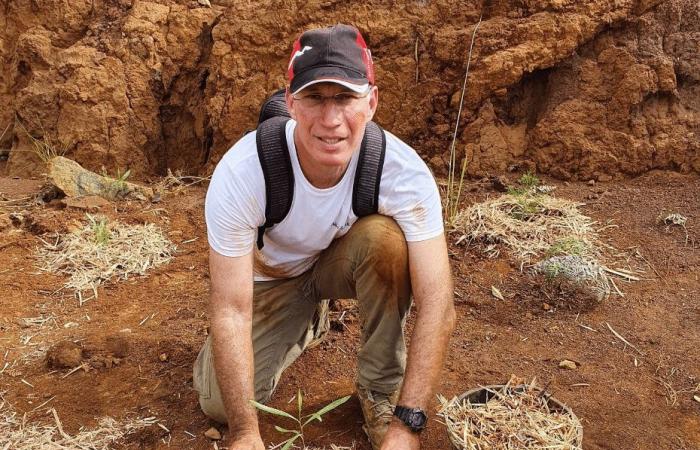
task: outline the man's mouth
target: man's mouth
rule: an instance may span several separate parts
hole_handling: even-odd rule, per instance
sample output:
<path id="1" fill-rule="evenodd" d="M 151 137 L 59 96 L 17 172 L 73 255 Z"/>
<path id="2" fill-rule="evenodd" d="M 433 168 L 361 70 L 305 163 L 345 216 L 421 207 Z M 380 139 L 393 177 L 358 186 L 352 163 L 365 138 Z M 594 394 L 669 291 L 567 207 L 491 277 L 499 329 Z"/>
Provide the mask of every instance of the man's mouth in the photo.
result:
<path id="1" fill-rule="evenodd" d="M 326 144 L 331 145 L 335 145 L 345 139 L 343 138 L 332 138 L 316 137 L 320 140 Z"/>

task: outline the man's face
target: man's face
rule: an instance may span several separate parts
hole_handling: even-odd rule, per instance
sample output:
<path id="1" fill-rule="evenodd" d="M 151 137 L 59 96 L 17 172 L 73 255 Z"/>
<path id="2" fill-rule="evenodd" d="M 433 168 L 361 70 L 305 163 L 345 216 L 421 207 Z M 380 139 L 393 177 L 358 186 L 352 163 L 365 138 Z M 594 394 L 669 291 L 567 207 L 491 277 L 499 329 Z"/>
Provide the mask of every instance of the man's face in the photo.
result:
<path id="1" fill-rule="evenodd" d="M 291 117 L 296 120 L 295 143 L 304 171 L 313 176 L 322 176 L 323 172 L 341 172 L 345 170 L 354 152 L 359 149 L 364 133 L 366 124 L 371 120 L 377 107 L 378 97 L 377 88 L 373 86 L 367 96 L 355 98 L 359 95 L 341 85 L 333 83 L 318 83 L 307 88 L 293 96 L 287 91 L 286 100 Z"/>

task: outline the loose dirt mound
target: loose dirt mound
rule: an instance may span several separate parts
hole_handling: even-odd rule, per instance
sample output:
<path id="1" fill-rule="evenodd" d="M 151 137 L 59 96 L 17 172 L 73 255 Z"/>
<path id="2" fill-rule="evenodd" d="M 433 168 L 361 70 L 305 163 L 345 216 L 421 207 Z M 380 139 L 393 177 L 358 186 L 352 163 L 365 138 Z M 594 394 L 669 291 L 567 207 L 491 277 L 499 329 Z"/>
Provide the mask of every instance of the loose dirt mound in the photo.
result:
<path id="1" fill-rule="evenodd" d="M 465 103 L 457 139 L 459 154 L 468 158 L 468 172 L 473 175 L 502 171 L 519 162 L 561 178 L 605 179 L 619 174 L 636 175 L 655 167 L 700 172 L 700 146 L 696 135 L 700 128 L 700 10 L 694 0 L 642 1 L 500 1 L 364 2 L 362 6 L 333 0 L 316 0 L 302 4 L 269 0 L 258 2 L 215 0 L 211 9 L 195 1 L 32 1 L 6 2 L 0 13 L 4 31 L 0 39 L 0 103 L 0 131 L 11 125 L 0 141 L 0 155 L 10 150 L 9 171 L 15 175 L 43 170 L 32 152 L 33 142 L 24 131 L 48 142 L 91 170 L 131 168 L 135 176 L 178 168 L 190 173 L 209 170 L 243 131 L 254 126 L 258 106 L 268 93 L 284 84 L 284 72 L 292 40 L 303 29 L 342 21 L 358 25 L 374 52 L 381 100 L 377 121 L 416 147 L 438 173 L 444 169 L 456 119 L 469 44 L 480 15 L 484 17 L 476 36 Z"/>

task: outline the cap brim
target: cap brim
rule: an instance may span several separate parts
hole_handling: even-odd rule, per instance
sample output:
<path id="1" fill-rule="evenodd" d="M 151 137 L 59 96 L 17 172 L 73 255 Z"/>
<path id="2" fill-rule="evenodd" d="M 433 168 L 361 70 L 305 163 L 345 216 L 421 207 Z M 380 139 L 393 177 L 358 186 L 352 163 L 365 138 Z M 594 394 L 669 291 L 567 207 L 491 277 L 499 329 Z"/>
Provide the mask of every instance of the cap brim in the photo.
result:
<path id="1" fill-rule="evenodd" d="M 312 85 L 327 82 L 339 84 L 357 93 L 365 93 L 369 88 L 369 82 L 366 78 L 352 72 L 341 67 L 316 67 L 299 74 L 295 76 L 291 84 L 290 89 L 293 95 Z"/>
<path id="2" fill-rule="evenodd" d="M 321 79 L 312 81 L 302 86 L 291 94 L 294 95 L 300 92 L 310 86 L 320 83 L 325 83 L 329 82 L 341 85 L 355 92 L 360 93 L 364 93 L 368 91 L 370 87 L 368 83 L 360 85 L 354 84 L 343 80 L 333 79 Z"/>

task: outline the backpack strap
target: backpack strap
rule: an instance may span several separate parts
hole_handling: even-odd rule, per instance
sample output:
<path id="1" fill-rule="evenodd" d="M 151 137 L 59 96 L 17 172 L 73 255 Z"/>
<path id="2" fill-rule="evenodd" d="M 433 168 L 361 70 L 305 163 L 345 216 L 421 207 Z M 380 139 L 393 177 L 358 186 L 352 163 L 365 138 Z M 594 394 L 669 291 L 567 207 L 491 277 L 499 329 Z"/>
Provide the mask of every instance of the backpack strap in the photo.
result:
<path id="1" fill-rule="evenodd" d="M 378 213 L 378 202 L 379 190 L 386 150 L 386 137 L 384 131 L 375 122 L 371 121 L 366 124 L 365 134 L 361 146 L 355 177 L 352 198 L 352 205 L 353 211 L 357 217 L 362 217 Z"/>
<path id="2" fill-rule="evenodd" d="M 264 122 L 269 118 L 281 116 L 290 118 L 286 103 L 285 96 L 286 89 L 282 88 L 273 93 L 270 97 L 268 97 L 261 107 L 258 120 L 258 125 Z"/>
<path id="3" fill-rule="evenodd" d="M 282 221 L 288 213 L 291 207 L 294 190 L 294 179 L 286 136 L 286 125 L 289 118 L 281 116 L 268 118 L 257 127 L 256 142 L 258 156 L 264 176 L 266 192 L 265 223 L 258 228 L 257 244 L 258 250 L 264 246 L 263 237 L 265 230 Z"/>

